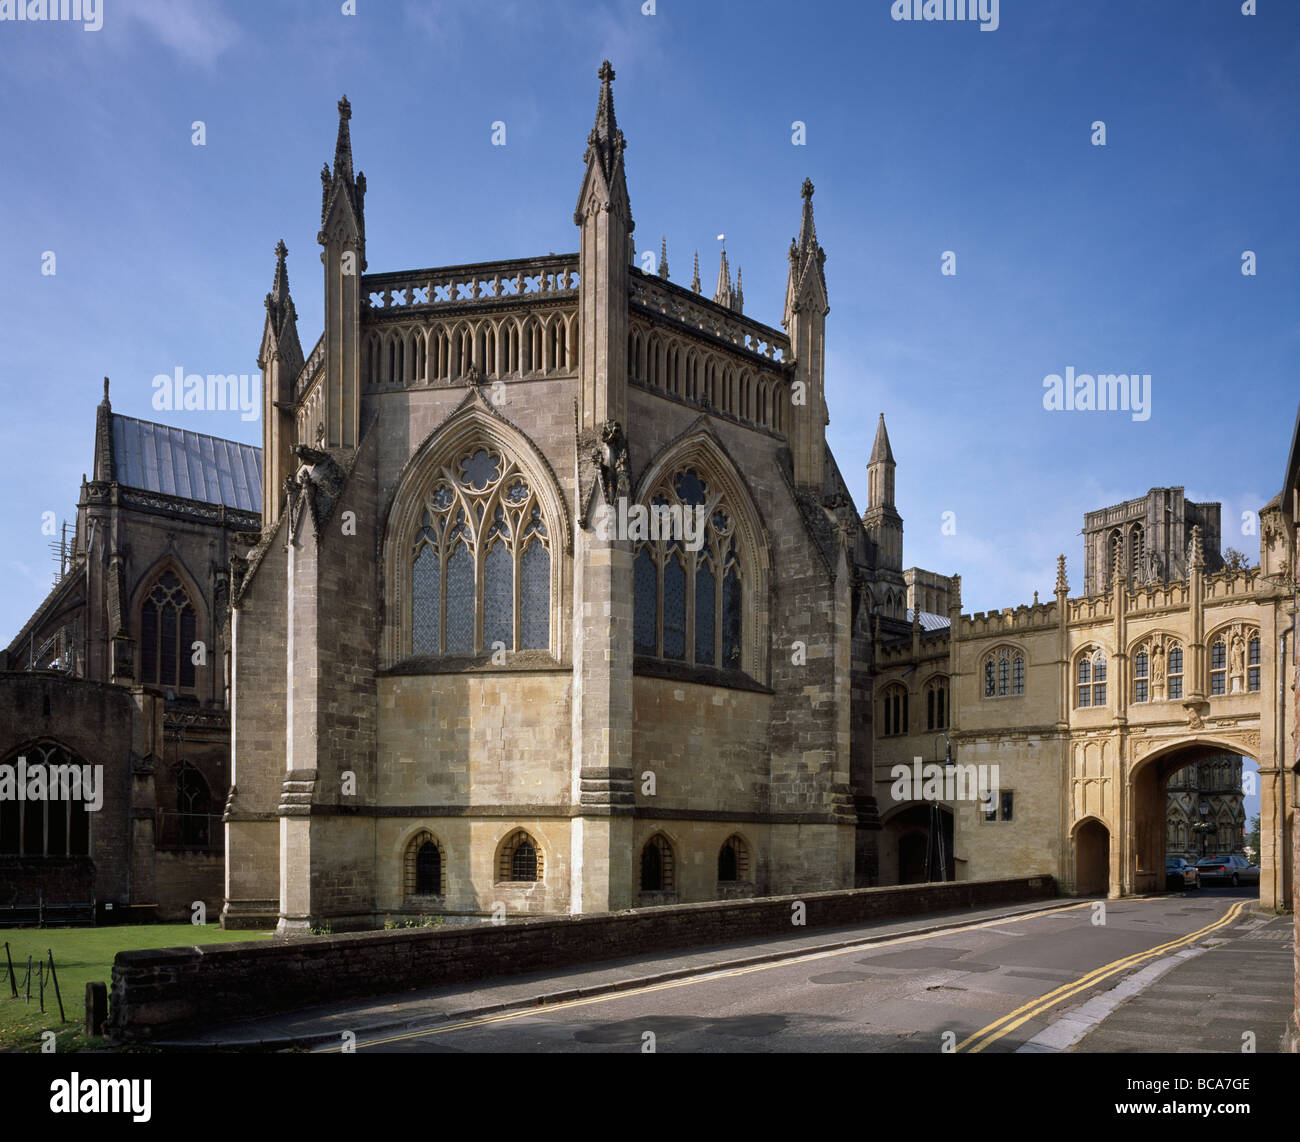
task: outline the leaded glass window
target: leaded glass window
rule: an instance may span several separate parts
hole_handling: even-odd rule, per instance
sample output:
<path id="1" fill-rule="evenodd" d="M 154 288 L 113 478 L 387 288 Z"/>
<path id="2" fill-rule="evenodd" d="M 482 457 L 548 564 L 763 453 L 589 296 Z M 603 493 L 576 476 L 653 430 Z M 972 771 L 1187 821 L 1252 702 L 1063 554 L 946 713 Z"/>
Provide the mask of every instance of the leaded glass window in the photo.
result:
<path id="1" fill-rule="evenodd" d="M 1023 654 L 1008 647 L 999 647 L 992 651 L 984 661 L 984 698 L 990 698 L 1024 694 L 1025 667 Z"/>
<path id="2" fill-rule="evenodd" d="M 1218 638 L 1211 648 L 1210 664 L 1211 695 L 1222 695 L 1226 693 L 1227 664 L 1226 646 L 1223 638 Z"/>
<path id="3" fill-rule="evenodd" d="M 1260 687 L 1260 637 L 1257 633 L 1252 635 L 1248 643 L 1248 672 L 1247 687 L 1249 691 L 1258 691 Z"/>
<path id="4" fill-rule="evenodd" d="M 192 689 L 195 685 L 195 667 L 192 647 L 198 635 L 195 612 L 178 577 L 168 570 L 159 579 L 147 596 L 141 608 L 141 681 L 145 684 Z"/>
<path id="5" fill-rule="evenodd" d="M 536 492 L 515 463 L 495 448 L 486 445 L 470 448 L 441 469 L 427 498 L 411 551 L 412 573 L 411 654 L 462 657 L 491 653 L 502 646 L 508 651 L 551 648 L 551 539 Z"/>
<path id="6" fill-rule="evenodd" d="M 1134 697 L 1136 703 L 1143 703 L 1148 701 L 1149 671 L 1149 657 L 1146 651 L 1142 650 L 1135 656 L 1134 663 L 1135 692 Z"/>
<path id="7" fill-rule="evenodd" d="M 652 494 L 648 505 L 649 537 L 639 542 L 634 567 L 634 644 L 636 653 L 700 665 L 742 669 L 745 583 L 738 550 L 736 524 L 723 492 L 692 467 L 673 472 Z"/>
<path id="8" fill-rule="evenodd" d="M 1182 647 L 1176 645 L 1170 649 L 1168 657 L 1168 695 L 1171 700 L 1181 699 L 1183 695 L 1183 683 L 1184 657 Z"/>

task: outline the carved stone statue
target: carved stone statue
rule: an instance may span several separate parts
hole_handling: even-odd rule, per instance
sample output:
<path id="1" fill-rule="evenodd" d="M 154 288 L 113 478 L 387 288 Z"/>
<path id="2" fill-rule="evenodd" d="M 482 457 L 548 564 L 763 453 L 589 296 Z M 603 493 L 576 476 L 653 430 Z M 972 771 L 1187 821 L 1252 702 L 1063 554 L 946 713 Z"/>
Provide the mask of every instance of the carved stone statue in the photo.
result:
<path id="1" fill-rule="evenodd" d="M 630 461 L 627 440 L 618 422 L 613 420 L 604 422 L 601 432 L 601 446 L 599 460 L 599 471 L 602 494 L 608 506 L 616 506 L 620 499 L 631 498 Z"/>

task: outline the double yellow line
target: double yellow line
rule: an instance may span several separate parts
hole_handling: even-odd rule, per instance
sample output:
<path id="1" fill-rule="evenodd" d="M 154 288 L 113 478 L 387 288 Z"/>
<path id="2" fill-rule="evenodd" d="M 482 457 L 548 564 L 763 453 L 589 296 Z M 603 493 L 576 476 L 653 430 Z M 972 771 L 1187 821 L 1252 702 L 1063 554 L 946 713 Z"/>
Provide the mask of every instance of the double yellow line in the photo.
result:
<path id="1" fill-rule="evenodd" d="M 1092 906 L 1089 900 L 1007 917 L 996 917 L 973 924 L 881 940 L 864 940 L 844 947 L 794 955 L 787 958 L 719 971 L 705 971 L 682 978 L 555 1003 L 533 1004 L 490 1014 L 374 1038 L 355 1044 L 358 1050 L 458 1031 L 669 990 L 851 954 L 928 941 L 960 933 L 1013 924 Z M 970 1050 L 978 1051 L 1055 1004 L 1128 967 L 1191 942 L 1234 921 L 1246 904 L 1241 902 L 1233 906 L 1224 917 L 1202 929 L 1158 947 L 1118 960 L 1036 999 L 968 1037 L 953 1050 L 961 1051 L 974 1041 L 986 1037 Z M 317 1049 L 320 1053 L 338 1053 L 342 1049 L 339 1044 Z"/>
<path id="2" fill-rule="evenodd" d="M 556 1002 L 528 1004 L 506 1011 L 371 1039 L 356 1044 L 357 1048 L 378 1046 L 550 1013 L 568 1009 L 635 997 L 672 989 L 841 956 L 943 938 L 959 933 L 1018 923 L 1092 906 L 1089 901 L 1046 908 L 1014 916 L 995 917 L 975 923 L 943 928 L 928 932 L 884 939 L 864 939 L 839 948 L 799 954 L 736 968 L 709 971 L 706 967 L 696 974 L 677 979 L 626 989 L 617 989 L 587 997 Z M 339 1044 L 317 1049 L 316 1053 L 339 1053 L 343 1049 Z"/>
<path id="3" fill-rule="evenodd" d="M 1247 904 L 1244 900 L 1233 905 L 1222 918 L 1196 931 L 1145 951 L 1116 960 L 1027 1003 L 969 1036 L 955 1047 L 956 1052 L 978 1053 L 1041 1013 L 1112 976 L 1128 970 L 1149 959 L 1156 958 L 1200 940 L 1210 933 L 1233 924 Z"/>

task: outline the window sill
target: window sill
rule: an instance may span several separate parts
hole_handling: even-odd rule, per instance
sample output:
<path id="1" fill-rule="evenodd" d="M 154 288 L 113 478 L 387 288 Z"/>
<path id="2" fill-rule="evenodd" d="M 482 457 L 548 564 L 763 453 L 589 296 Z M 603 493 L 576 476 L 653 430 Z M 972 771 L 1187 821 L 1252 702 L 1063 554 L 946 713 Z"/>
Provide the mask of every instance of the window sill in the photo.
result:
<path id="1" fill-rule="evenodd" d="M 567 672 L 572 668 L 560 662 L 548 651 L 530 650 L 507 653 L 505 663 L 494 664 L 490 654 L 454 657 L 434 656 L 412 656 L 377 672 L 378 677 L 415 675 L 516 673 L 521 672 Z"/>
<path id="2" fill-rule="evenodd" d="M 640 655 L 635 655 L 633 667 L 634 674 L 675 681 L 772 695 L 774 691 L 753 679 L 742 671 L 690 664 Z"/>

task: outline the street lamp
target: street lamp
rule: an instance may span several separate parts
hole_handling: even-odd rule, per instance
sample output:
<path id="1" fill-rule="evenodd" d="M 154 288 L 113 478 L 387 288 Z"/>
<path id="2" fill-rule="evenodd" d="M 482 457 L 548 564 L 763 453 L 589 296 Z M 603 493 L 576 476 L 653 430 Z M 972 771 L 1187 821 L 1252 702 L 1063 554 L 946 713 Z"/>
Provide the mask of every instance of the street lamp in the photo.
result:
<path id="1" fill-rule="evenodd" d="M 932 882 L 933 878 L 930 874 L 930 859 L 932 853 L 937 856 L 939 868 L 939 882 L 946 882 L 946 853 L 944 841 L 943 815 L 940 803 L 937 799 L 930 802 L 930 819 L 929 828 L 930 842 L 927 848 L 927 882 Z M 945 743 L 943 764 L 945 771 L 945 789 L 948 775 L 956 767 L 952 755 L 951 741 L 946 734 L 940 734 L 935 737 L 936 751 L 936 764 L 938 760 L 937 742 L 941 737 Z"/>
<path id="2" fill-rule="evenodd" d="M 1198 811 L 1201 818 L 1200 822 L 1192 826 L 1193 831 L 1200 834 L 1201 842 L 1201 854 L 1203 860 L 1206 855 L 1206 839 L 1209 832 L 1218 830 L 1216 826 L 1208 822 L 1208 818 L 1210 811 L 1210 806 L 1207 800 L 1201 800 L 1198 805 Z"/>

